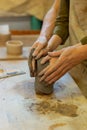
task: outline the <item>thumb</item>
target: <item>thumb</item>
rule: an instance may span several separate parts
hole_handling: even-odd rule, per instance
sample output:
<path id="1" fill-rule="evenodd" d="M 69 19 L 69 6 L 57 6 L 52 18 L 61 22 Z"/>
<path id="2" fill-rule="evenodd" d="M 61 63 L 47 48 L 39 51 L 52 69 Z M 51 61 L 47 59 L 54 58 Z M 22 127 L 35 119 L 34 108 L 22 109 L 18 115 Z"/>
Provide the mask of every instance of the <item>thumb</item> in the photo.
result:
<path id="1" fill-rule="evenodd" d="M 60 56 L 63 51 L 64 50 L 60 50 L 58 51 L 52 52 L 48 52 L 48 55 L 51 57 L 56 57 Z"/>

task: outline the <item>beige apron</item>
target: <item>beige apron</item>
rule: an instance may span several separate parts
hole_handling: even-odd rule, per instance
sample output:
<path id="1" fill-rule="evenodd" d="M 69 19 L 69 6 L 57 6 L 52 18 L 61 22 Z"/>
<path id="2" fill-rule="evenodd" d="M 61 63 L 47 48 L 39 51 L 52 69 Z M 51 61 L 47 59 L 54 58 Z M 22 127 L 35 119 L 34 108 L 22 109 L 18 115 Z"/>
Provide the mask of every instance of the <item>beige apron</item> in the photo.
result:
<path id="1" fill-rule="evenodd" d="M 70 0 L 70 12 L 69 16 L 70 14 L 69 21 L 69 25 L 70 39 L 69 37 L 70 41 L 70 45 L 73 45 L 80 42 L 80 40 L 86 36 L 87 36 L 87 0 Z M 77 83 L 79 87 L 82 91 L 85 96 L 87 97 L 87 61 L 85 62 L 84 62 L 81 64 L 73 68 L 70 72 L 70 73 Z"/>

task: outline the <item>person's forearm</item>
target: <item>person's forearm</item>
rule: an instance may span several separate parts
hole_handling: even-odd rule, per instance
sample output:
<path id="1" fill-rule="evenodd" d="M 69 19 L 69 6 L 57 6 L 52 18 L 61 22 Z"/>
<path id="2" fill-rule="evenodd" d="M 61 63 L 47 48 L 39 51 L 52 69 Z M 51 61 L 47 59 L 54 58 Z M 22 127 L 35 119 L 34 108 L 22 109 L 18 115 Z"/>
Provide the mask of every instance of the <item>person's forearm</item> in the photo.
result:
<path id="1" fill-rule="evenodd" d="M 55 50 L 58 46 L 59 45 L 63 42 L 62 41 L 61 37 L 57 35 L 53 35 L 49 41 L 48 44 L 47 49 L 48 47 L 50 51 L 51 51 Z"/>
<path id="2" fill-rule="evenodd" d="M 48 41 L 52 35 L 52 34 L 55 24 L 56 17 L 58 12 L 59 6 L 59 4 L 60 0 L 55 0 L 55 1 L 52 7 L 48 12 L 45 17 L 43 23 L 40 35 L 40 37 L 46 38 L 47 40 Z"/>

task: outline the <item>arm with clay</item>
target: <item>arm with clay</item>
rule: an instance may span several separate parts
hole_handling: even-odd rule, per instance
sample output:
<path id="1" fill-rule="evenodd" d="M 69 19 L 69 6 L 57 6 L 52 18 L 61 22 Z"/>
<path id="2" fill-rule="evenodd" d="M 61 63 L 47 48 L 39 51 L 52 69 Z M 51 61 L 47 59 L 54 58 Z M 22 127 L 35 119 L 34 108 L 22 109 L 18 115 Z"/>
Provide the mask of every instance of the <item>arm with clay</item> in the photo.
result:
<path id="1" fill-rule="evenodd" d="M 44 19 L 42 27 L 40 34 L 38 38 L 33 45 L 32 48 L 35 48 L 35 50 L 33 54 L 33 56 L 37 59 L 38 59 L 43 55 L 47 54 L 47 50 L 42 51 L 44 50 L 42 49 L 46 47 L 48 42 L 52 35 L 55 24 L 56 18 L 58 13 L 60 0 L 55 0 L 52 7 L 51 8 L 47 13 Z"/>
<path id="2" fill-rule="evenodd" d="M 55 0 L 52 7 L 51 8 L 46 15 L 44 19 L 43 24 L 41 31 L 41 32 L 38 38 L 33 45 L 31 49 L 31 52 L 33 48 L 32 59 L 33 59 L 31 63 L 30 62 L 29 60 L 29 64 L 32 64 L 30 68 L 31 70 L 32 68 L 32 72 L 35 72 L 35 66 L 34 62 L 35 64 L 35 59 L 38 59 L 43 56 L 47 54 L 48 52 L 49 51 L 53 49 L 48 46 L 47 48 L 47 46 L 48 42 L 51 36 L 52 36 L 53 30 L 55 25 L 56 17 L 58 13 L 60 0 Z"/>

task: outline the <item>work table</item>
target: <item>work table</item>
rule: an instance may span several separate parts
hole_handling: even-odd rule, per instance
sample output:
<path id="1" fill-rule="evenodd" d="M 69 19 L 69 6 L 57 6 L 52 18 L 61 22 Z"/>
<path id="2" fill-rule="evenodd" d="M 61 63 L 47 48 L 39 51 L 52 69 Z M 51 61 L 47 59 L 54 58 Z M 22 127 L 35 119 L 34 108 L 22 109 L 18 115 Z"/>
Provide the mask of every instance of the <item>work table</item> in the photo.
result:
<path id="1" fill-rule="evenodd" d="M 54 86 L 54 90 L 53 94 L 48 96 L 44 95 L 40 96 L 41 95 L 36 95 L 34 89 L 34 78 L 30 77 L 28 65 L 27 60 L 15 60 L 7 61 L 9 60 L 5 61 L 0 61 L 0 63 L 3 67 L 5 70 L 10 69 L 20 69 L 26 72 L 26 74 L 24 75 L 17 76 L 4 79 L 0 80 L 0 130 L 87 130 L 87 101 L 85 97 L 82 94 L 77 85 L 74 81 L 69 74 L 64 75 L 61 79 L 56 82 Z"/>

